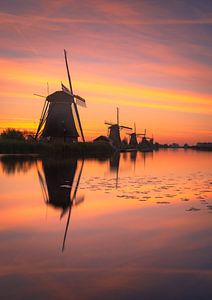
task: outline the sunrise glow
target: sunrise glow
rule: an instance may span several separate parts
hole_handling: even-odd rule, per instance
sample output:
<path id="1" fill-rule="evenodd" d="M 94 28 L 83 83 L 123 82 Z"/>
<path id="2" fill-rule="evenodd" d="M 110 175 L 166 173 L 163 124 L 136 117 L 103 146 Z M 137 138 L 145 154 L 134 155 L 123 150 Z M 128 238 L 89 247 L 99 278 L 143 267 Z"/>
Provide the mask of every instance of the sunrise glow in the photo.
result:
<path id="1" fill-rule="evenodd" d="M 0 80 L 1 84 L 0 97 L 1 108 L 0 117 L 0 128 L 13 127 L 33 131 L 37 128 L 44 99 L 33 96 L 33 92 L 47 96 L 46 82 L 50 87 L 50 93 L 60 89 L 60 81 L 67 83 L 67 79 L 62 49 L 67 48 L 74 91 L 85 98 L 87 102 L 87 108 L 80 110 L 86 140 L 91 140 L 101 134 L 107 134 L 107 128 L 104 124 L 105 119 L 112 121 L 115 117 L 115 108 L 119 105 L 121 122 L 131 127 L 135 121 L 139 130 L 147 129 L 149 134 L 153 134 L 157 142 L 195 143 L 199 141 L 211 141 L 212 128 L 211 69 L 211 26 L 212 20 L 209 7 L 198 2 L 199 10 L 185 1 L 171 6 L 168 1 L 157 1 L 157 5 L 150 1 L 105 1 L 101 0 L 77 1 L 37 1 L 35 6 L 31 2 L 19 1 L 18 7 L 12 0 L 1 5 L 0 18 L 0 63 L 1 67 Z"/>

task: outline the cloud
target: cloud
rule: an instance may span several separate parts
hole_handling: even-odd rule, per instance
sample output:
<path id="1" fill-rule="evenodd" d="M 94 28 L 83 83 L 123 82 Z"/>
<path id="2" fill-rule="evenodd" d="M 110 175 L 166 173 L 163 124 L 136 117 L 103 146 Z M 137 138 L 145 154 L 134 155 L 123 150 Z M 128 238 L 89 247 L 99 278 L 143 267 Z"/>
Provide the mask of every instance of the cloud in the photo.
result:
<path id="1" fill-rule="evenodd" d="M 204 1 L 194 1 L 192 6 L 186 2 L 180 1 L 126 1 L 103 1 L 99 0 L 79 1 L 42 1 L 38 0 L 36 8 L 32 1 L 6 1 L 2 6 L 0 14 L 0 56 L 1 72 L 0 79 L 2 88 L 0 92 L 0 100 L 3 105 L 2 114 L 8 114 L 9 110 L 6 106 L 6 99 L 10 103 L 18 103 L 21 99 L 25 99 L 35 91 L 45 89 L 46 80 L 50 82 L 50 87 L 57 89 L 61 80 L 66 80 L 66 76 L 62 51 L 65 47 L 69 52 L 69 57 L 73 80 L 76 91 L 88 97 L 93 104 L 101 103 L 103 107 L 107 102 L 110 107 L 115 103 L 129 107 L 137 107 L 160 111 L 162 116 L 164 111 L 170 112 L 189 113 L 195 115 L 198 125 L 200 115 L 211 115 L 211 109 L 211 31 L 210 26 L 212 22 L 211 5 Z M 21 113 L 14 104 L 14 113 Z M 156 118 L 160 127 L 160 114 Z M 102 107 L 98 106 L 96 113 L 100 112 Z M 38 115 L 38 106 L 33 118 Z M 205 122 L 205 131 L 208 127 L 208 122 Z M 91 122 L 88 116 L 87 122 Z"/>

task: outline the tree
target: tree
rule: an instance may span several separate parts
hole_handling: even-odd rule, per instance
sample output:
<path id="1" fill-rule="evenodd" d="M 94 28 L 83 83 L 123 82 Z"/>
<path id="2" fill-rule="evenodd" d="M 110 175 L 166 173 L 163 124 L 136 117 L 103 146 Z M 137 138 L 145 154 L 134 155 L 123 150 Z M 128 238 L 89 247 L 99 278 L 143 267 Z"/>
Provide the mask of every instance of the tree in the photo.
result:
<path id="1" fill-rule="evenodd" d="M 22 140 L 25 140 L 24 135 L 21 131 L 11 128 L 7 128 L 9 129 L 5 129 L 1 134 L 1 138 L 4 139 Z"/>

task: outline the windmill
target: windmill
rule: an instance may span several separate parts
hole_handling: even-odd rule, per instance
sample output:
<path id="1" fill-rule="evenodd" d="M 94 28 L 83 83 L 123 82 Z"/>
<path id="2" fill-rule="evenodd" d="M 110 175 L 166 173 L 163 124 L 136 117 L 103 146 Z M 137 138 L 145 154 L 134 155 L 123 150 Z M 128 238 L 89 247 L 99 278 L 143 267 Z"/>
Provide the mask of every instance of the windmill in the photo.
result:
<path id="1" fill-rule="evenodd" d="M 134 122 L 134 132 L 130 133 L 128 133 L 130 137 L 129 145 L 133 146 L 137 146 L 138 144 L 137 137 L 140 136 L 145 135 L 142 133 L 137 133 L 136 130 L 136 125 Z"/>
<path id="2" fill-rule="evenodd" d="M 140 143 L 139 144 L 139 148 L 141 151 L 148 152 L 153 151 L 153 137 L 151 138 L 146 136 L 146 129 L 145 129 L 143 134 L 140 135 L 142 135 L 142 139 Z"/>
<path id="3" fill-rule="evenodd" d="M 120 148 L 121 148 L 122 144 L 120 136 L 120 130 L 123 129 L 127 129 L 132 130 L 132 128 L 130 127 L 124 126 L 119 124 L 119 109 L 117 106 L 117 122 L 115 123 L 113 123 L 105 121 L 105 124 L 109 126 L 108 129 L 109 133 L 108 136 L 109 138 L 112 142 L 115 147 Z"/>
<path id="4" fill-rule="evenodd" d="M 35 137 L 36 141 L 39 138 L 49 141 L 54 140 L 52 141 L 77 142 L 79 135 L 76 127 L 79 127 L 80 132 L 83 142 L 85 142 L 82 126 L 79 114 L 77 105 L 86 106 L 85 99 L 79 96 L 74 94 L 73 91 L 69 69 L 67 58 L 67 53 L 65 49 L 64 51 L 65 63 L 68 77 L 69 85 L 69 89 L 61 83 L 62 91 L 57 91 L 47 96 L 45 100 L 41 115 L 40 120 Z M 75 122 L 74 115 L 75 114 L 77 123 Z M 45 96 L 35 94 L 38 96 L 44 97 Z"/>
<path id="5" fill-rule="evenodd" d="M 142 142 L 148 141 L 149 143 L 153 144 L 154 140 L 153 135 L 152 133 L 152 137 L 147 137 L 146 134 L 146 129 L 144 129 L 144 133 L 143 133 L 139 135 L 144 136 L 142 138 Z"/>

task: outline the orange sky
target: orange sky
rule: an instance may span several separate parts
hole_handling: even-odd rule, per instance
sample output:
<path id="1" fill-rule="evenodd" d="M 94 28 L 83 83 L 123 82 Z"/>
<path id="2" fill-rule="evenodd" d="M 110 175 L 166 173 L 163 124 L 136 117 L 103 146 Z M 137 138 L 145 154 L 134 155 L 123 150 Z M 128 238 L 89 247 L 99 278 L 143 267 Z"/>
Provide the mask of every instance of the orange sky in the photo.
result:
<path id="1" fill-rule="evenodd" d="M 212 73 L 211 68 L 211 43 L 212 5 L 207 1 L 194 0 L 183 3 L 176 0 L 141 1 L 137 0 L 109 1 L 96 0 L 82 1 L 69 0 L 55 1 L 22 1 L 1 1 L 0 18 L 0 64 L 1 68 L 0 79 L 1 86 L 0 95 L 1 110 L 0 115 L 0 129 L 8 127 L 35 129 L 38 123 L 44 99 L 34 97 L 32 93 L 46 94 L 46 81 L 50 86 L 50 93 L 60 88 L 60 80 L 67 84 L 67 79 L 63 55 L 63 48 L 68 49 L 74 92 L 87 99 L 87 109 L 79 109 L 86 138 L 91 139 L 100 134 L 107 134 L 107 129 L 103 121 L 115 121 L 115 107 L 120 106 L 120 122 L 131 127 L 135 121 L 139 132 L 146 128 L 149 135 L 153 133 L 156 140 L 162 142 L 196 143 L 198 141 L 211 141 L 212 127 L 211 117 L 212 113 L 211 86 Z"/>

